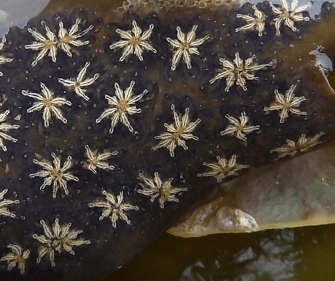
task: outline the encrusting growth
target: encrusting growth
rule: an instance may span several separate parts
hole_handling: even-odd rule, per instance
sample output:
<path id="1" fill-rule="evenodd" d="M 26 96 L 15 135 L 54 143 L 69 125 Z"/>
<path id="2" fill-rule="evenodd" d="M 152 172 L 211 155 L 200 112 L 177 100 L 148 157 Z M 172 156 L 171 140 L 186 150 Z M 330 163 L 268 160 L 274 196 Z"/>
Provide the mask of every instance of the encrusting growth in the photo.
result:
<path id="1" fill-rule="evenodd" d="M 121 12 L 108 10 L 94 9 L 49 6 L 36 17 L 23 24 L 23 28 L 14 26 L 7 30 L 7 22 L 0 22 L 0 33 L 7 34 L 0 42 L 0 239 L 0 277 L 22 273 L 29 279 L 40 271 L 47 277 L 60 276 L 67 280 L 101 279 L 101 275 L 123 264 L 189 211 L 192 206 L 201 205 L 220 186 L 248 172 L 248 180 L 254 177 L 252 170 L 262 168 L 274 161 L 310 150 L 322 142 L 332 142 L 335 136 L 334 117 L 334 93 L 308 53 L 297 58 L 292 52 L 308 45 L 306 38 L 314 35 L 326 17 L 333 20 L 335 8 L 326 2 L 316 19 L 309 17 L 308 5 L 299 6 L 297 0 L 277 0 L 276 4 L 266 1 L 221 5 L 225 0 L 164 1 L 148 0 L 145 7 L 142 0 L 131 0 L 139 4 Z M 165 5 L 178 5 L 170 10 L 154 10 L 150 4 Z M 249 225 L 248 216 L 239 212 L 240 225 Z M 231 185 L 227 192 L 240 192 Z M 262 195 L 260 186 L 257 191 Z"/>
<path id="2" fill-rule="evenodd" d="M 283 158 L 287 156 L 294 157 L 297 153 L 304 152 L 308 151 L 311 148 L 321 143 L 318 139 L 324 135 L 324 134 L 325 133 L 321 132 L 312 137 L 306 137 L 306 134 L 302 134 L 298 140 L 297 142 L 287 139 L 285 144 L 281 146 L 270 151 L 271 153 L 275 152 L 279 154 L 278 155 L 277 159 L 279 159 Z"/>
<path id="3" fill-rule="evenodd" d="M 116 155 L 119 153 L 117 151 L 109 152 L 105 152 L 98 154 L 98 150 L 91 151 L 91 150 L 88 145 L 85 145 L 86 152 L 85 155 L 88 159 L 84 163 L 83 167 L 91 171 L 95 174 L 97 173 L 97 168 L 99 168 L 105 170 L 114 170 L 115 167 L 113 165 L 109 165 L 105 160 L 107 160 L 112 156 Z"/>
<path id="4" fill-rule="evenodd" d="M 168 131 L 154 138 L 162 140 L 157 145 L 152 148 L 155 150 L 159 148 L 166 147 L 169 151 L 171 157 L 174 157 L 174 151 L 177 146 L 182 146 L 186 151 L 188 148 L 186 145 L 186 140 L 198 140 L 198 138 L 192 134 L 196 127 L 201 121 L 200 118 L 193 122 L 190 122 L 189 117 L 189 108 L 185 108 L 185 114 L 182 116 L 175 111 L 175 106 L 171 104 L 171 108 L 173 112 L 174 120 L 174 124 L 169 124 L 165 123 L 164 126 Z"/>
<path id="5" fill-rule="evenodd" d="M 15 213 L 14 213 L 7 208 L 7 206 L 14 204 L 19 204 L 20 202 L 21 201 L 17 200 L 4 199 L 4 195 L 8 192 L 8 189 L 4 189 L 4 190 L 0 192 L 0 217 L 3 216 L 12 217 L 10 218 L 14 218 L 16 217 Z"/>
<path id="6" fill-rule="evenodd" d="M 7 110 L 5 112 L 0 114 L 0 147 L 1 147 L 3 151 L 7 151 L 7 148 L 5 144 L 4 145 L 4 140 L 8 140 L 13 142 L 17 142 L 19 140 L 17 139 L 12 137 L 7 134 L 6 132 L 12 129 L 18 129 L 19 127 L 19 125 L 13 125 L 6 123 L 2 123 L 5 122 L 10 112 L 11 111 Z"/>
<path id="7" fill-rule="evenodd" d="M 168 37 L 166 40 L 171 44 L 174 50 L 172 60 L 171 70 L 175 70 L 182 56 L 183 60 L 186 64 L 188 69 L 191 69 L 191 54 L 200 55 L 200 54 L 197 48 L 205 42 L 209 38 L 209 34 L 204 37 L 199 39 L 195 39 L 196 33 L 197 25 L 194 25 L 190 31 L 186 34 L 182 32 L 179 26 L 176 28 L 177 32 L 177 41 L 175 38 L 174 40 Z"/>
<path id="8" fill-rule="evenodd" d="M 247 141 L 247 139 L 245 135 L 260 129 L 260 125 L 254 126 L 248 125 L 249 117 L 245 115 L 247 114 L 244 112 L 242 112 L 240 118 L 239 116 L 240 121 L 239 121 L 235 118 L 227 114 L 225 117 L 228 119 L 231 124 L 225 130 L 220 132 L 220 135 L 232 135 L 241 140 L 245 142 Z"/>
<path id="9" fill-rule="evenodd" d="M 8 253 L 4 255 L 1 259 L 1 261 L 6 261 L 8 265 L 7 267 L 9 271 L 10 270 L 15 267 L 17 266 L 20 271 L 21 275 L 25 273 L 26 265 L 26 260 L 29 258 L 30 254 L 30 250 L 26 250 L 24 251 L 22 247 L 20 245 L 16 244 L 9 244 L 7 247 L 13 252 L 9 253 Z"/>
<path id="10" fill-rule="evenodd" d="M 58 81 L 66 87 L 70 89 L 73 89 L 77 95 L 87 101 L 89 100 L 89 97 L 85 94 L 87 90 L 83 88 L 91 85 L 99 78 L 99 74 L 98 73 L 94 74 L 94 76 L 90 78 L 84 79 L 87 69 L 90 64 L 89 62 L 86 62 L 85 66 L 81 69 L 77 77 L 68 79 L 59 78 Z"/>
<path id="11" fill-rule="evenodd" d="M 240 57 L 238 52 L 235 53 L 235 58 L 232 62 L 228 60 L 224 59 L 219 59 L 222 65 L 222 69 L 214 78 L 209 81 L 211 85 L 217 80 L 225 78 L 226 80 L 226 86 L 225 91 L 228 92 L 231 87 L 235 84 L 241 87 L 244 91 L 248 91 L 246 85 L 247 80 L 258 80 L 258 77 L 255 76 L 255 71 L 261 70 L 273 65 L 271 62 L 267 64 L 260 64 L 254 63 L 255 55 L 251 56 L 251 57 L 244 61 Z"/>
<path id="12" fill-rule="evenodd" d="M 163 182 L 157 172 L 154 173 L 154 178 L 146 177 L 142 174 L 139 174 L 139 178 L 145 183 L 145 187 L 142 189 L 138 189 L 138 193 L 151 197 L 151 203 L 157 198 L 161 208 L 163 209 L 165 202 L 179 202 L 179 199 L 175 197 L 188 189 L 186 188 L 173 187 L 172 184 L 173 178 L 168 179 L 168 180 Z"/>
<path id="13" fill-rule="evenodd" d="M 248 168 L 250 166 L 246 165 L 238 164 L 236 160 L 237 159 L 237 155 L 233 154 L 229 160 L 225 159 L 227 158 L 222 158 L 219 156 L 217 156 L 217 164 L 215 163 L 210 163 L 204 162 L 203 165 L 211 169 L 209 171 L 204 173 L 198 174 L 198 177 L 215 177 L 218 183 L 222 182 L 223 179 L 230 176 L 234 176 L 238 175 L 237 171 Z"/>
<path id="14" fill-rule="evenodd" d="M 46 37 L 37 31 L 30 28 L 28 28 L 28 32 L 34 37 L 36 41 L 31 44 L 25 45 L 25 49 L 30 49 L 34 51 L 39 51 L 39 52 L 31 64 L 32 67 L 36 66 L 38 62 L 42 60 L 47 54 L 51 57 L 53 62 L 56 62 L 57 58 L 57 53 L 59 49 L 63 51 L 70 57 L 72 57 L 71 46 L 77 46 L 75 47 L 83 46 L 89 44 L 89 41 L 83 41 L 79 39 L 93 29 L 94 25 L 91 25 L 86 29 L 78 33 L 79 25 L 81 23 L 81 19 L 77 18 L 75 23 L 68 31 L 63 27 L 63 22 L 59 22 L 59 27 L 58 36 L 53 32 L 50 29 L 47 25 L 44 25 L 46 33 Z"/>
<path id="15" fill-rule="evenodd" d="M 4 55 L 0 55 L 0 67 L 5 64 L 8 63 L 12 62 L 15 59 L 7 57 Z M 0 45 L 0 52 L 3 51 L 4 46 L 6 42 L 6 37 L 3 37 L 1 42 Z M 3 72 L 0 71 L 0 76 L 3 76 Z"/>
<path id="16" fill-rule="evenodd" d="M 44 159 L 40 161 L 34 158 L 33 163 L 38 165 L 44 168 L 36 173 L 30 174 L 30 178 L 39 177 L 44 178 L 44 183 L 40 186 L 40 190 L 44 190 L 45 187 L 52 185 L 53 187 L 53 192 L 52 194 L 53 198 L 56 198 L 58 189 L 62 188 L 65 194 L 68 195 L 69 191 L 67 186 L 67 182 L 72 180 L 73 181 L 79 181 L 78 177 L 72 175 L 72 173 L 68 171 L 73 165 L 72 157 L 68 156 L 66 160 L 61 168 L 61 163 L 60 156 L 57 157 L 55 153 L 52 153 L 51 155 L 53 159 L 52 163 Z"/>
<path id="17" fill-rule="evenodd" d="M 132 31 L 126 31 L 119 29 L 115 30 L 120 36 L 122 40 L 119 41 L 110 45 L 110 49 L 123 48 L 123 53 L 119 60 L 123 61 L 132 54 L 136 55 L 140 61 L 143 61 L 143 57 L 142 55 L 143 51 L 150 51 L 156 53 L 157 51 L 152 45 L 149 39 L 150 39 L 154 26 L 153 24 L 150 25 L 148 30 L 147 30 L 142 33 L 142 29 L 137 25 L 136 21 L 132 21 L 133 28 Z"/>
<path id="18" fill-rule="evenodd" d="M 49 27 L 45 25 L 46 37 L 45 37 L 40 33 L 30 28 L 28 28 L 28 32 L 30 32 L 35 39 L 36 40 L 32 44 L 26 45 L 25 46 L 26 49 L 30 49 L 35 51 L 39 51 L 39 52 L 36 57 L 31 64 L 33 67 L 36 66 L 39 61 L 43 59 L 46 54 L 50 57 L 51 57 L 53 62 L 56 62 L 57 48 L 57 39 L 55 34 L 51 31 Z"/>
<path id="19" fill-rule="evenodd" d="M 124 220 L 127 224 L 131 224 L 131 222 L 128 218 L 128 216 L 125 212 L 132 210 L 139 210 L 139 206 L 134 206 L 128 203 L 124 202 L 123 192 L 120 192 L 119 195 L 115 196 L 111 193 L 106 192 L 108 191 L 103 190 L 102 193 L 106 197 L 106 201 L 100 201 L 100 200 L 94 203 L 89 203 L 89 207 L 93 208 L 94 207 L 98 207 L 103 208 L 102 213 L 102 214 L 99 219 L 99 220 L 103 220 L 105 217 L 109 217 L 111 221 L 114 228 L 116 228 L 116 223 L 119 219 Z"/>
<path id="20" fill-rule="evenodd" d="M 287 0 L 281 0 L 282 5 L 280 7 L 276 7 L 273 3 L 269 2 L 269 4 L 272 9 L 273 13 L 277 14 L 275 20 L 274 18 L 274 23 L 276 30 L 276 35 L 279 36 L 281 35 L 280 30 L 282 24 L 288 27 L 294 32 L 298 30 L 295 26 L 294 27 L 295 22 L 308 21 L 311 19 L 308 17 L 304 17 L 302 13 L 304 11 L 310 7 L 312 2 L 313 1 L 311 1 L 306 4 L 302 6 L 298 6 L 298 0 L 292 0 L 291 6 L 288 5 Z"/>
<path id="21" fill-rule="evenodd" d="M 128 119 L 127 115 L 131 115 L 141 113 L 141 109 L 136 108 L 135 104 L 142 99 L 142 97 L 149 91 L 144 90 L 141 94 L 134 96 L 133 89 L 135 82 L 131 80 L 130 86 L 124 91 L 120 89 L 119 84 L 115 82 L 114 87 L 115 85 L 115 96 L 112 97 L 106 94 L 105 97 L 108 101 L 110 108 L 105 109 L 98 119 L 96 119 L 96 123 L 100 123 L 103 119 L 111 116 L 111 127 L 109 131 L 112 134 L 116 125 L 120 122 L 126 126 L 131 133 L 134 130 Z"/>
<path id="22" fill-rule="evenodd" d="M 67 31 L 64 27 L 63 22 L 59 21 L 59 27 L 58 38 L 57 47 L 62 50 L 70 57 L 72 57 L 72 53 L 71 50 L 72 46 L 83 46 L 89 44 L 89 40 L 83 41 L 80 38 L 87 34 L 90 31 L 95 27 L 91 25 L 83 31 L 79 32 L 79 24 L 81 23 L 81 19 L 77 18 L 74 25 L 68 30 Z"/>
<path id="23" fill-rule="evenodd" d="M 254 30 L 258 31 L 258 36 L 262 36 L 265 26 L 265 21 L 266 17 L 265 14 L 258 10 L 256 6 L 254 5 L 252 5 L 252 9 L 254 10 L 254 15 L 255 17 L 248 15 L 237 14 L 236 17 L 244 20 L 247 22 L 246 25 L 243 26 L 235 29 L 236 32 L 245 31 Z"/>
<path id="24" fill-rule="evenodd" d="M 78 235 L 82 233 L 82 230 L 70 230 L 72 224 L 70 223 L 60 225 L 57 217 L 54 224 L 51 227 L 43 220 L 40 221 L 44 231 L 44 235 L 33 234 L 32 237 L 37 240 L 41 244 L 38 249 L 38 254 L 37 263 L 40 263 L 42 258 L 44 257 L 48 258 L 52 266 L 56 266 L 55 261 L 55 250 L 60 254 L 65 251 L 73 255 L 76 255 L 72 248 L 75 246 L 80 246 L 86 244 L 91 244 L 90 240 L 85 240 L 81 238 L 78 238 Z"/>
<path id="25" fill-rule="evenodd" d="M 43 118 L 45 127 L 49 127 L 50 121 L 53 113 L 56 118 L 60 120 L 64 123 L 67 123 L 67 119 L 63 115 L 62 111 L 58 108 L 64 105 L 70 106 L 73 104 L 64 97 L 54 97 L 54 92 L 49 89 L 45 84 L 41 82 L 40 85 L 42 89 L 42 93 L 40 94 L 31 92 L 24 90 L 22 92 L 23 95 L 36 99 L 37 101 L 32 104 L 34 105 L 27 109 L 27 113 L 31 113 L 35 111 L 39 111 L 43 109 Z"/>
<path id="26" fill-rule="evenodd" d="M 279 93 L 277 89 L 274 91 L 276 96 L 275 99 L 277 100 L 268 107 L 264 107 L 264 111 L 266 112 L 273 111 L 279 111 L 280 121 L 280 123 L 284 123 L 285 119 L 289 117 L 288 112 L 292 114 L 299 115 L 307 115 L 307 112 L 303 112 L 298 109 L 299 105 L 300 107 L 301 102 L 306 101 L 306 98 L 303 96 L 299 97 L 295 97 L 294 92 L 296 88 L 296 85 L 292 85 L 289 90 L 286 91 L 285 96 L 284 95 Z"/>

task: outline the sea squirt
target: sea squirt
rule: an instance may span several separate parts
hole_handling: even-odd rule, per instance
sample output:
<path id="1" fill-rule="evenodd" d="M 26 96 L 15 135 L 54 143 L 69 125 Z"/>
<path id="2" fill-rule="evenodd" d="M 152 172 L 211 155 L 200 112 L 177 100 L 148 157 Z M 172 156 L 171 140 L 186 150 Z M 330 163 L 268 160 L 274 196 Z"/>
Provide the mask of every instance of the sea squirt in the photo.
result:
<path id="1" fill-rule="evenodd" d="M 312 4 L 300 5 L 294 0 L 290 5 L 283 0 L 280 5 L 267 1 L 258 3 L 210 5 L 201 8 L 196 5 L 186 5 L 165 10 L 141 5 L 103 15 L 90 9 L 60 7 L 51 13 L 44 12 L 28 22 L 25 28 L 12 27 L 0 45 L 1 53 L 0 177 L 1 261 L 0 266 L 3 278 L 29 278 L 37 272 L 50 272 L 65 280 L 91 280 L 109 272 L 126 262 L 186 213 L 216 194 L 219 184 L 271 163 L 299 155 L 334 140 L 333 116 L 335 96 L 324 74 L 315 64 L 305 40 L 317 31 L 323 20 L 334 18 L 334 5 L 326 1 L 317 20 L 311 18 L 308 11 Z"/>

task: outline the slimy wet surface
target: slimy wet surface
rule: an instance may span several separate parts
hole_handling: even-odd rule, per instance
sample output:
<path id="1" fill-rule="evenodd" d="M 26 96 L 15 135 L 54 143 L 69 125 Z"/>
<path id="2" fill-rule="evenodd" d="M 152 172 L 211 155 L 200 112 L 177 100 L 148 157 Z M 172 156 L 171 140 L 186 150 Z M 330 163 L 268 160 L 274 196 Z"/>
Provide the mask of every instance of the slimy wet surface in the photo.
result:
<path id="1" fill-rule="evenodd" d="M 121 9 L 103 11 L 104 4 L 98 7 L 72 3 L 65 6 L 55 2 L 29 21 L 13 24 L 6 33 L 0 46 L 1 77 L 0 150 L 0 200 L 2 273 L 5 278 L 28 279 L 37 272 L 66 280 L 92 280 L 107 274 L 125 263 L 188 212 L 216 195 L 220 184 L 275 162 L 290 159 L 334 141 L 333 114 L 334 92 L 327 78 L 330 70 L 318 56 L 323 55 L 331 61 L 334 57 L 332 38 L 317 37 L 321 30 L 334 22 L 334 6 L 328 1 L 319 6 L 317 15 L 311 14 L 312 3 L 266 2 L 256 4 L 208 3 L 205 7 L 192 4 L 160 7 L 152 4 L 143 5 L 134 2 Z M 4 15 L 2 30 L 7 30 L 8 18 Z"/>

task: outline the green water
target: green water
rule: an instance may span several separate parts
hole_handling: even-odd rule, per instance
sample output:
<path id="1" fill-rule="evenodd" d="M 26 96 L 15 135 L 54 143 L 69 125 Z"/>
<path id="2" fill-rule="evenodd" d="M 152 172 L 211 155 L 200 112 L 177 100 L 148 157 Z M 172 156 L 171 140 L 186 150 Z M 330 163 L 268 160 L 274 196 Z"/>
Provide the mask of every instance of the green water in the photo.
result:
<path id="1" fill-rule="evenodd" d="M 158 281 L 262 281 L 330 281 L 335 280 L 335 225 L 325 225 L 327 226 L 307 227 L 294 229 L 272 230 L 257 233 L 243 234 L 229 234 L 213 235 L 208 237 L 187 239 L 178 238 L 165 234 L 131 262 L 123 267 L 120 271 L 102 280 L 105 281 Z"/>

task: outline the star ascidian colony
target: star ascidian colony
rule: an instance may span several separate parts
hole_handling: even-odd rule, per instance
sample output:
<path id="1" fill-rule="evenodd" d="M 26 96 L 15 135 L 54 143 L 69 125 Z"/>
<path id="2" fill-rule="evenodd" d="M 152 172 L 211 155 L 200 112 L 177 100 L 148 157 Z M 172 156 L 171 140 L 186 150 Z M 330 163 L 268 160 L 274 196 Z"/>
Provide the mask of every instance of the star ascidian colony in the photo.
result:
<path id="1" fill-rule="evenodd" d="M 183 5 L 162 10 L 134 5 L 112 13 L 110 17 L 103 17 L 93 10 L 82 8 L 69 9 L 60 7 L 51 13 L 44 12 L 29 21 L 25 28 L 11 27 L 0 45 L 0 159 L 0 201 L 1 257 L 0 268 L 3 278 L 25 280 L 37 272 L 55 274 L 64 280 L 92 280 L 122 265 L 157 237 L 221 183 L 244 174 L 256 167 L 293 157 L 333 140 L 335 136 L 333 112 L 335 97 L 334 92 L 304 46 L 305 38 L 317 30 L 320 22 L 334 16 L 334 5 L 324 1 L 320 14 L 314 18 L 308 13 L 313 3 L 299 4 L 297 0 L 282 0 L 279 4 L 268 1 L 238 5 L 209 2 L 205 5 Z"/>

